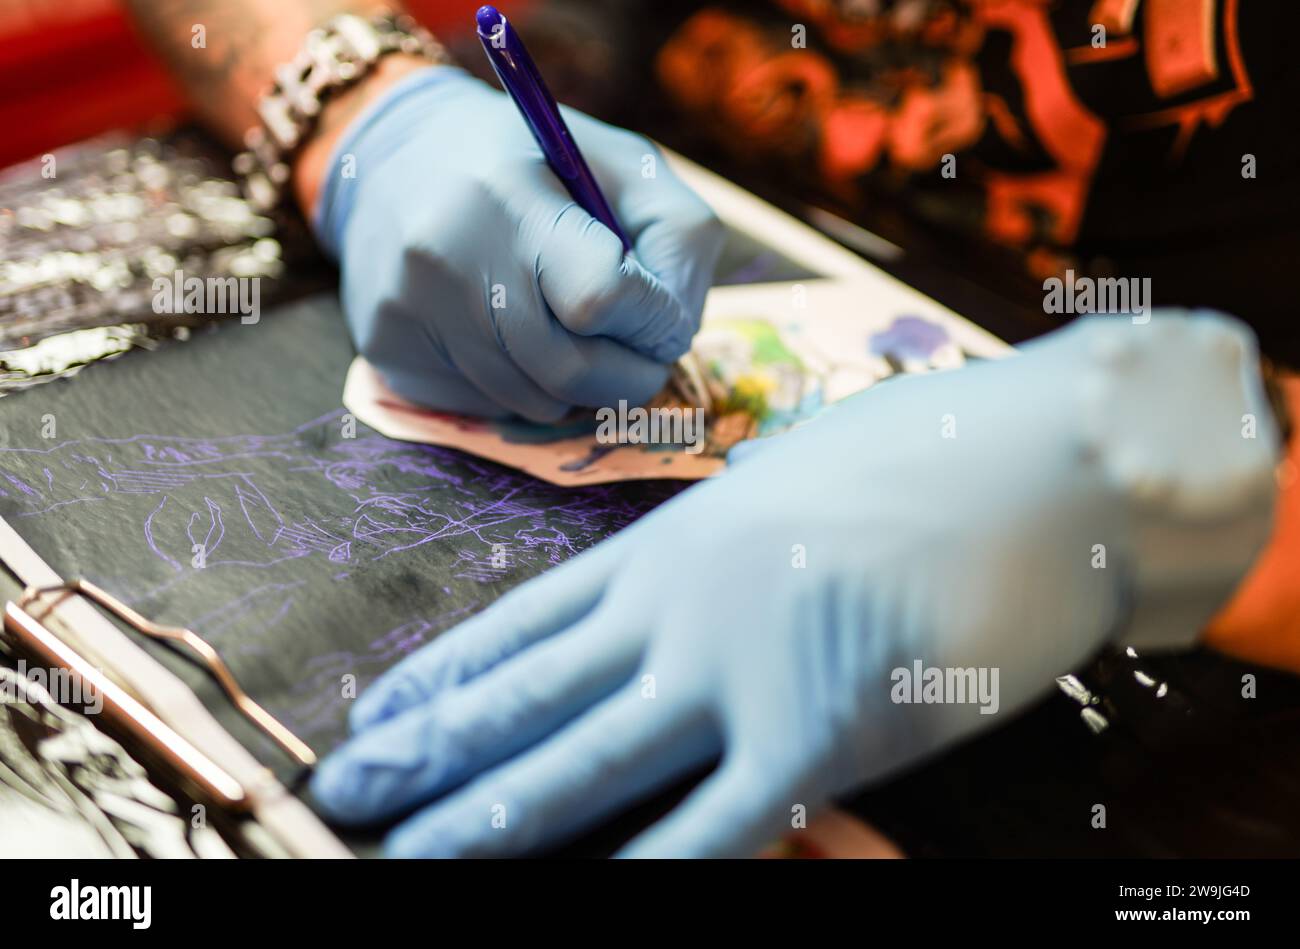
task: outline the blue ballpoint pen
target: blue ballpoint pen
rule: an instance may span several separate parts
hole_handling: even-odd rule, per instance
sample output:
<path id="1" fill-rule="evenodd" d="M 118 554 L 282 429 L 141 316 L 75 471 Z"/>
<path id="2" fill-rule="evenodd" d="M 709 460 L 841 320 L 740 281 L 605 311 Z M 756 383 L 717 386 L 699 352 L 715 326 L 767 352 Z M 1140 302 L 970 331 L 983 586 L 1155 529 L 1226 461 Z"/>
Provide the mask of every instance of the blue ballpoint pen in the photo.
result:
<path id="1" fill-rule="evenodd" d="M 507 19 L 494 6 L 484 5 L 476 12 L 477 33 L 489 60 L 501 83 L 520 111 L 549 165 L 579 205 L 618 236 L 626 253 L 632 249 L 632 243 L 617 221 L 568 128 L 553 97 L 519 37 Z"/>

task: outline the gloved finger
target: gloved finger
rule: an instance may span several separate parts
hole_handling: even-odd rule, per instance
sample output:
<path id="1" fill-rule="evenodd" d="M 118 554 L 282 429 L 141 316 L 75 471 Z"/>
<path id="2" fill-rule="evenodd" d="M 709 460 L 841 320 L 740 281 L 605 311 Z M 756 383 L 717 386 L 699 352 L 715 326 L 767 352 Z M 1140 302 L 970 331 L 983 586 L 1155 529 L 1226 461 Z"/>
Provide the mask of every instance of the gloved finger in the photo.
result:
<path id="1" fill-rule="evenodd" d="M 392 335 L 383 346 L 390 359 L 401 359 L 403 348 L 428 351 L 431 363 L 434 359 L 459 371 L 478 391 L 485 393 L 511 413 L 534 422 L 551 423 L 566 415 L 572 406 L 554 398 L 534 383 L 501 347 L 491 296 L 491 281 L 467 284 L 449 272 L 464 263 L 447 255 L 446 221 L 439 221 L 417 229 L 401 259 L 399 276 L 389 279 L 401 283 L 400 304 L 384 306 L 372 321 L 375 331 Z M 432 327 L 439 312 L 454 313 L 462 324 L 447 332 L 435 332 Z M 456 249 L 462 254 L 469 250 L 482 255 L 492 254 L 494 248 L 486 246 Z M 458 205 L 452 205 L 438 210 L 465 213 Z"/>
<path id="2" fill-rule="evenodd" d="M 669 363 L 687 350 L 696 327 L 695 315 L 688 312 L 666 285 L 630 254 L 624 255 L 620 240 L 585 211 L 570 202 L 553 222 L 553 229 L 537 257 L 537 279 L 546 302 L 562 326 L 580 336 L 608 336 L 659 362 Z"/>
<path id="3" fill-rule="evenodd" d="M 693 319 L 692 334 L 699 326 L 706 295 L 712 283 L 716 266 L 725 242 L 725 229 L 707 205 L 681 184 L 680 189 L 686 193 L 678 201 L 686 206 L 676 210 L 650 203 L 659 212 L 646 225 L 633 232 L 634 251 L 639 261 L 666 285 Z M 637 201 L 645 201 L 647 196 L 639 195 Z"/>
<path id="4" fill-rule="evenodd" d="M 388 286 L 401 285 L 398 302 L 386 302 L 371 310 L 360 287 L 365 286 L 346 273 L 343 296 L 358 351 L 382 370 L 396 393 L 417 403 L 449 411 L 478 404 L 477 416 L 498 417 L 513 414 L 538 423 L 554 422 L 565 415 L 572 406 L 550 396 L 527 377 L 498 346 L 496 331 L 488 300 L 477 299 L 476 291 L 461 287 L 445 273 L 450 264 L 443 259 L 437 235 L 421 231 L 427 247 L 385 257 L 366 278 Z M 442 339 L 430 329 L 435 308 L 445 308 L 466 322 L 477 321 L 479 326 L 468 325 Z M 348 253 L 354 258 L 371 256 L 366 248 L 354 246 L 355 237 L 349 239 Z M 489 401 L 485 408 L 469 395 L 477 391 Z M 447 376 L 458 375 L 466 380 L 460 385 L 448 385 Z"/>
<path id="5" fill-rule="evenodd" d="M 313 794 L 328 813 L 347 822 L 369 823 L 394 816 L 435 797 L 533 745 L 628 681 L 639 660 L 640 647 L 630 630 L 618 630 L 607 611 L 595 611 L 576 626 L 541 643 L 460 688 L 446 691 L 428 704 L 412 708 L 360 734 L 321 764 L 312 781 Z"/>
<path id="6" fill-rule="evenodd" d="M 466 334 L 449 343 L 449 355 L 455 365 L 475 387 L 482 391 L 491 393 L 493 399 L 510 412 L 529 421 L 541 424 L 551 424 L 561 419 L 572 409 L 572 405 L 555 398 L 540 387 L 501 349 L 494 342 L 490 344 L 481 341 L 483 337 Z"/>
<path id="7" fill-rule="evenodd" d="M 635 681 L 551 738 L 430 807 L 398 827 L 387 840 L 386 849 L 390 856 L 502 856 L 534 852 L 563 841 L 712 759 L 719 745 L 718 733 L 700 711 L 685 701 L 644 697 Z"/>
<path id="8" fill-rule="evenodd" d="M 790 809 L 779 789 L 784 786 L 742 757 L 729 758 L 669 814 L 629 842 L 616 856 L 623 858 L 712 858 L 752 856 L 787 828 Z"/>
<path id="9" fill-rule="evenodd" d="M 485 418 L 504 418 L 512 413 L 486 396 L 459 374 L 432 367 L 414 371 L 392 367 L 390 362 L 381 374 L 388 388 L 407 401 L 424 406 L 437 406 L 439 410 Z"/>
<path id="10" fill-rule="evenodd" d="M 637 259 L 669 288 L 698 322 L 726 237 L 725 228 L 710 206 L 685 184 L 660 157 L 654 178 L 640 180 L 616 192 L 616 211 L 632 239 Z"/>
<path id="11" fill-rule="evenodd" d="M 428 282 L 407 294 L 413 299 L 432 299 L 466 325 L 442 337 L 450 363 L 517 414 L 535 421 L 555 421 L 575 405 L 598 406 L 625 399 L 645 402 L 661 388 L 667 376 L 666 366 L 604 336 L 580 336 L 567 329 L 554 317 L 538 279 L 541 257 L 535 248 L 549 246 L 556 221 L 573 212 L 574 203 L 552 174 L 541 165 L 519 180 L 503 195 L 488 191 L 507 219 L 493 228 L 483 227 L 456 237 L 451 265 L 431 252 L 412 261 L 414 280 Z M 473 212 L 451 207 L 420 232 L 433 247 L 445 247 L 454 239 L 445 233 L 446 221 Z M 474 286 L 464 286 L 446 278 L 448 267 L 477 268 L 480 261 L 494 261 Z M 517 239 L 503 257 L 499 232 L 504 226 L 518 230 Z M 435 282 L 445 288 L 442 294 L 433 292 Z"/>
<path id="12" fill-rule="evenodd" d="M 579 141 L 595 144 L 589 153 L 592 170 L 610 200 L 614 214 L 633 242 L 636 258 L 668 287 L 697 321 L 720 254 L 725 243 L 725 228 L 710 206 L 672 170 L 659 147 L 650 140 L 578 114 L 568 114 Z"/>
<path id="13" fill-rule="evenodd" d="M 575 335 L 547 315 L 544 319 L 527 319 L 503 324 L 503 340 L 522 370 L 550 395 L 569 404 L 593 407 L 616 405 L 620 398 L 639 406 L 661 390 L 667 379 L 669 367 L 604 336 L 587 337 Z"/>
<path id="14" fill-rule="evenodd" d="M 511 415 L 513 411 L 487 395 L 485 390 L 468 380 L 429 331 L 425 314 L 395 302 L 384 303 L 372 310 L 361 283 L 345 270 L 340 294 L 358 352 L 379 370 L 390 389 L 407 401 L 448 411 L 488 418 L 499 418 Z M 400 254 L 383 255 L 367 277 L 396 283 L 404 265 Z M 361 255 L 351 244 L 348 252 L 355 258 Z M 446 294 L 436 294 L 435 300 Z"/>
<path id="15" fill-rule="evenodd" d="M 598 604 L 607 582 L 620 561 L 620 536 L 606 541 L 506 594 L 484 611 L 452 629 L 390 669 L 357 699 L 348 719 L 353 732 L 359 732 L 434 697 L 443 690 L 466 682 L 529 646 L 577 623 Z"/>

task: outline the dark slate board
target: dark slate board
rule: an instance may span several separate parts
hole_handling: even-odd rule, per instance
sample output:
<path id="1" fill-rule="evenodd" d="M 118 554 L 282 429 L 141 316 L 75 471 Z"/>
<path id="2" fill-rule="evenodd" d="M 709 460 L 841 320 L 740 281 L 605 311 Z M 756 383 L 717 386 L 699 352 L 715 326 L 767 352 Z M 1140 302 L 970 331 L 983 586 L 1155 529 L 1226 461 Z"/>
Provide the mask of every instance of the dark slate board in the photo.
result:
<path id="1" fill-rule="evenodd" d="M 563 489 L 455 451 L 392 441 L 359 424 L 348 439 L 339 395 L 352 351 L 332 294 L 295 303 L 253 325 L 225 324 L 157 352 L 133 352 L 112 363 L 93 365 L 78 376 L 0 399 L 0 422 L 8 441 L 0 451 L 0 512 L 62 575 L 87 577 L 159 621 L 189 625 L 215 645 L 245 689 L 320 753 L 337 746 L 346 735 L 343 676 L 354 674 L 359 691 L 392 664 L 518 584 L 586 549 L 683 488 L 679 483 L 655 482 Z M 284 755 L 234 713 L 214 682 L 168 647 L 145 640 L 148 648 L 192 685 L 215 715 L 285 780 L 294 772 Z M 206 545 L 206 566 L 194 567 L 193 545 Z M 52 415 L 57 437 L 44 440 L 40 430 Z M 494 544 L 507 562 L 494 567 Z"/>

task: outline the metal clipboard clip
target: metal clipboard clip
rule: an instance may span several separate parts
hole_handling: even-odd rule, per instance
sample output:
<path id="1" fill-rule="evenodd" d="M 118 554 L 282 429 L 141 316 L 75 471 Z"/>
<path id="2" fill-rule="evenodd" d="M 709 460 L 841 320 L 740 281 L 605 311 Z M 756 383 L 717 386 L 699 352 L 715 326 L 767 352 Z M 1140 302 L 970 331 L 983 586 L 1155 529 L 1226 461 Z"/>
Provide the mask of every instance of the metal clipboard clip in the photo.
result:
<path id="1" fill-rule="evenodd" d="M 114 728 L 139 741 L 139 745 L 203 794 L 232 810 L 247 810 L 253 802 L 238 781 L 45 626 L 32 612 L 31 606 L 51 594 L 80 595 L 107 610 L 145 636 L 188 646 L 221 687 L 239 711 L 299 763 L 311 768 L 318 761 L 315 752 L 245 693 L 215 649 L 191 629 L 156 624 L 90 581 L 78 579 L 51 586 L 27 586 L 17 601 L 5 606 L 4 628 L 16 642 L 47 666 L 64 669 L 81 680 L 82 686 L 103 697 L 103 713 Z M 54 608 L 47 605 L 42 617 Z"/>

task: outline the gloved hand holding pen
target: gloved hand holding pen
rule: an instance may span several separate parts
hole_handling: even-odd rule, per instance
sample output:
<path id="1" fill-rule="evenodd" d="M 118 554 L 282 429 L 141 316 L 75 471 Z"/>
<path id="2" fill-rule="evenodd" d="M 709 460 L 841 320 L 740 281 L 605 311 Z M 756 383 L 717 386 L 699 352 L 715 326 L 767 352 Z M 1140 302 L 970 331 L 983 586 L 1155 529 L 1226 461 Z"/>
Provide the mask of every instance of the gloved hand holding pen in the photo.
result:
<path id="1" fill-rule="evenodd" d="M 290 190 L 326 252 L 340 265 L 342 306 L 355 344 L 398 394 L 427 407 L 472 415 L 554 421 L 572 408 L 644 402 L 666 383 L 670 365 L 689 349 L 723 241 L 723 229 L 710 209 L 678 178 L 649 140 L 567 109 L 563 120 L 583 155 L 610 213 L 593 215 L 568 176 L 570 166 L 551 167 L 512 98 L 455 66 L 394 18 L 391 0 L 338 0 L 331 2 L 232 0 L 205 33 L 211 45 L 197 51 L 191 42 L 197 15 L 187 5 L 128 0 L 140 27 L 172 66 L 201 117 L 232 146 L 249 145 L 251 133 L 281 148 L 272 159 L 251 145 L 246 156 L 262 170 L 267 189 Z M 407 42 L 382 52 L 379 36 L 404 29 Z M 268 93 L 281 78 L 292 87 L 267 112 Z M 620 224 L 631 250 L 622 241 L 601 219 Z M 280 116 L 270 134 L 265 115 Z"/>
<path id="2" fill-rule="evenodd" d="M 547 164 L 510 98 L 453 67 L 432 67 L 411 74 L 392 87 L 351 124 L 334 150 L 314 214 L 321 244 L 340 258 L 343 306 L 359 351 L 380 369 L 396 393 L 431 408 L 490 417 L 517 415 L 534 421 L 553 422 L 574 407 L 644 402 L 666 382 L 669 365 L 691 345 L 722 240 L 722 228 L 708 207 L 674 174 L 648 140 L 567 110 L 567 119 L 619 221 L 631 239 L 634 253 L 625 255 L 619 237 L 579 207 Z M 355 178 L 342 174 L 346 162 L 355 168 Z"/>

